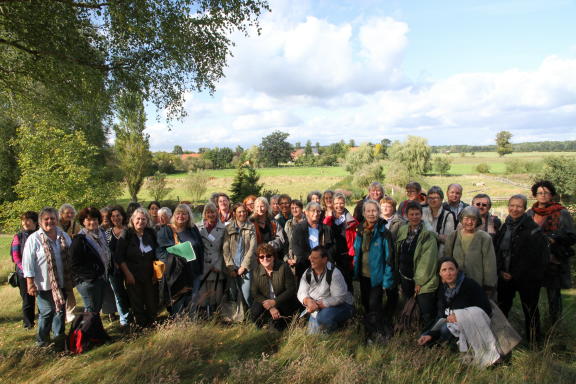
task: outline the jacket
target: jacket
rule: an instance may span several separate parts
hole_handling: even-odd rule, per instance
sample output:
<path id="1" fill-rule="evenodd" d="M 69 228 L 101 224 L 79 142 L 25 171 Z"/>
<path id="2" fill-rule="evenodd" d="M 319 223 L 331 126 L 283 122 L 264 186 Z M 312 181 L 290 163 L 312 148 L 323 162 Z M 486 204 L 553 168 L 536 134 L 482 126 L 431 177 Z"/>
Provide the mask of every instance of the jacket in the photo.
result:
<path id="1" fill-rule="evenodd" d="M 226 267 L 231 271 L 232 271 L 238 268 L 234 265 L 234 257 L 237 253 L 238 241 L 241 236 L 244 252 L 241 264 L 241 267 L 243 267 L 250 271 L 254 268 L 255 264 L 256 240 L 254 225 L 248 221 L 239 226 L 235 220 L 232 220 L 226 227 L 224 234 L 223 247 L 223 256 Z"/>
<path id="2" fill-rule="evenodd" d="M 257 245 L 261 244 L 265 242 L 271 245 L 275 250 L 279 258 L 283 257 L 283 256 L 287 249 L 288 245 L 286 239 L 286 235 L 283 228 L 274 220 L 266 219 L 266 226 L 269 226 L 270 230 L 268 233 L 263 233 L 260 228 L 254 217 L 250 217 L 249 221 L 254 225 L 256 236 Z"/>
<path id="3" fill-rule="evenodd" d="M 296 298 L 296 285 L 294 277 L 288 265 L 282 261 L 276 260 L 273 269 L 271 280 L 276 298 L 277 305 L 280 306 L 293 300 Z M 251 283 L 251 293 L 252 297 L 255 302 L 261 303 L 265 300 L 270 299 L 270 279 L 261 264 L 259 264 L 254 270 Z"/>
<path id="4" fill-rule="evenodd" d="M 222 251 L 224 236 L 226 229 L 226 224 L 218 220 L 217 223 L 209 234 L 203 224 L 199 224 L 198 229 L 201 236 L 204 248 L 204 255 L 203 278 L 207 276 L 213 268 L 214 268 L 222 272 L 224 267 L 223 255 Z M 211 273 L 207 280 L 216 280 L 216 274 Z"/>
<path id="5" fill-rule="evenodd" d="M 337 264 L 346 266 L 349 270 L 353 270 L 354 253 L 355 255 L 354 245 L 356 234 L 356 230 L 360 223 L 345 209 L 345 219 L 341 224 L 336 224 L 336 218 L 333 216 L 328 216 L 324 218 L 323 223 L 331 227 L 334 238 L 336 258 L 343 259 L 339 261 L 337 259 Z"/>
<path id="6" fill-rule="evenodd" d="M 386 228 L 384 219 L 379 219 L 375 225 L 373 231 L 373 235 L 370 244 L 368 257 L 370 270 L 371 287 L 381 286 L 386 289 L 394 286 L 396 280 L 394 263 L 396 259 L 395 256 L 394 244 L 391 232 Z M 364 223 L 358 225 L 356 238 L 354 244 L 354 278 L 359 279 L 362 269 L 361 263 L 362 257 L 362 253 L 363 231 Z"/>
<path id="7" fill-rule="evenodd" d="M 153 268 L 152 264 L 156 257 L 157 242 L 155 232 L 152 228 L 145 228 L 142 239 L 143 244 L 150 247 L 151 251 L 143 253 L 140 248 L 140 241 L 135 231 L 130 227 L 118 241 L 115 254 L 116 260 L 119 264 L 126 263 L 128 267 L 137 279 L 152 278 Z"/>
<path id="8" fill-rule="evenodd" d="M 310 265 L 308 258 L 311 252 L 311 248 L 309 242 L 309 225 L 306 219 L 294 226 L 292 241 L 292 249 L 297 261 L 296 264 L 296 275 L 301 276 Z M 318 224 L 319 236 L 318 243 L 326 248 L 328 252 L 330 260 L 334 260 L 334 242 L 331 227 L 322 223 Z"/>
<path id="9" fill-rule="evenodd" d="M 73 238 L 69 252 L 70 258 L 70 270 L 72 274 L 75 285 L 85 281 L 93 281 L 99 278 L 103 278 L 107 269 L 97 251 L 89 243 L 86 238 L 86 235 L 79 233 Z"/>
<path id="10" fill-rule="evenodd" d="M 188 268 L 193 275 L 198 276 L 203 275 L 204 265 L 204 249 L 201 235 L 197 227 L 194 224 L 192 227 L 185 230 L 195 241 L 192 245 L 197 258 L 193 261 L 188 262 Z M 175 245 L 174 237 L 174 233 L 171 226 L 167 225 L 160 228 L 157 232 L 156 236 L 158 241 L 157 256 L 158 259 L 166 263 L 169 255 L 166 249 L 171 246 Z"/>
<path id="11" fill-rule="evenodd" d="M 438 287 L 439 281 L 437 271 L 438 251 L 436 234 L 423 226 L 417 240 L 417 243 L 413 258 L 414 268 L 414 282 L 421 287 L 419 294 L 435 292 Z M 396 266 L 400 265 L 398 259 L 403 242 L 406 241 L 409 229 L 409 224 L 404 224 L 399 230 L 396 245 Z"/>

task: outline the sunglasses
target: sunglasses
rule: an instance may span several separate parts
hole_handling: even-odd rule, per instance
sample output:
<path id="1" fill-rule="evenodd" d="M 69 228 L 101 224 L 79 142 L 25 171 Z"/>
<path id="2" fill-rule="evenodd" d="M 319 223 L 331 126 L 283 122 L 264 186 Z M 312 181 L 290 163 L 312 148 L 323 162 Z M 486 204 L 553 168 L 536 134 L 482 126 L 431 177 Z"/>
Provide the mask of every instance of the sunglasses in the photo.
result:
<path id="1" fill-rule="evenodd" d="M 261 260 L 266 259 L 270 259 L 273 257 L 270 255 L 261 255 L 257 257 Z"/>
<path id="2" fill-rule="evenodd" d="M 475 203 L 475 206 L 480 207 L 488 207 L 488 204 L 486 203 L 481 203 L 477 202 L 479 203 Z"/>

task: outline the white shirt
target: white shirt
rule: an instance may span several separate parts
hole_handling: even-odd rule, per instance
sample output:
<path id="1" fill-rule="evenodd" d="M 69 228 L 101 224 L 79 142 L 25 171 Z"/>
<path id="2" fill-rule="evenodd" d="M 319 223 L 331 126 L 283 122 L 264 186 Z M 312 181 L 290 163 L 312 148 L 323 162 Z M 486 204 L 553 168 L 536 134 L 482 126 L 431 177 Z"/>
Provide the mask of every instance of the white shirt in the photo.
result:
<path id="1" fill-rule="evenodd" d="M 50 282 L 48 274 L 48 267 L 47 256 L 44 251 L 41 241 L 40 234 L 45 234 L 44 229 L 40 229 L 28 237 L 24 247 L 22 264 L 24 277 L 33 277 L 37 289 L 43 291 L 51 290 Z M 47 234 L 48 242 L 52 249 L 55 257 L 58 282 L 59 286 L 63 287 L 64 281 L 63 261 L 60 253 L 61 251 L 60 246 L 61 238 L 63 237 L 68 247 L 71 245 L 71 239 L 66 233 L 57 228 L 57 236 L 56 241 L 52 241 Z"/>

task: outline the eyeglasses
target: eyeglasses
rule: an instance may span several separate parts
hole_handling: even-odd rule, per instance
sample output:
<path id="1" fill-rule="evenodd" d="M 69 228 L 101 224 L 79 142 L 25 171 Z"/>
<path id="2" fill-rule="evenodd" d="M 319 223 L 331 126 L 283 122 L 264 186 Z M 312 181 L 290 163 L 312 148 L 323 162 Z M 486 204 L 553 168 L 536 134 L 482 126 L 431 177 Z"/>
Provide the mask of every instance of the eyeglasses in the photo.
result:
<path id="1" fill-rule="evenodd" d="M 261 260 L 266 259 L 271 259 L 272 257 L 272 255 L 260 255 L 257 257 Z"/>
<path id="2" fill-rule="evenodd" d="M 475 206 L 480 207 L 488 207 L 488 204 L 487 203 L 483 203 L 477 202 L 479 203 L 475 203 Z"/>
<path id="3" fill-rule="evenodd" d="M 545 191 L 547 192 L 537 192 L 536 195 L 543 196 L 547 195 L 551 195 L 551 192 Z"/>

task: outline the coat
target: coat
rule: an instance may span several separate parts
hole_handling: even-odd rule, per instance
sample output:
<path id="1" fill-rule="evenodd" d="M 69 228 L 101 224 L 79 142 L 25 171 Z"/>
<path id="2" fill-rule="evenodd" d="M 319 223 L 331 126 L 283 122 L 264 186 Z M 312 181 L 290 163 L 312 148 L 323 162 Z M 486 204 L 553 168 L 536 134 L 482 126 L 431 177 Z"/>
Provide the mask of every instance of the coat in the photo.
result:
<path id="1" fill-rule="evenodd" d="M 140 248 L 140 241 L 135 231 L 129 228 L 118 241 L 115 254 L 116 259 L 119 264 L 126 263 L 128 268 L 137 280 L 152 279 L 153 271 L 153 261 L 156 260 L 156 251 L 158 247 L 154 230 L 150 228 L 145 228 L 142 240 L 143 244 L 152 248 L 150 252 L 143 253 Z"/>
<path id="2" fill-rule="evenodd" d="M 462 235 L 460 230 L 450 234 L 446 241 L 444 249 L 444 256 L 451 256 L 459 263 L 459 269 L 481 286 L 487 288 L 495 289 L 498 282 L 496 257 L 493 245 L 492 238 L 488 233 L 481 230 L 476 230 L 470 244 L 467 252 L 463 251 L 461 240 Z"/>
<path id="3" fill-rule="evenodd" d="M 414 280 L 415 284 L 421 287 L 419 294 L 435 292 L 438 287 L 439 281 L 437 270 L 438 255 L 437 238 L 435 232 L 426 229 L 424 225 L 417 239 L 417 243 L 413 258 L 414 268 Z M 404 224 L 399 230 L 396 242 L 396 256 L 397 260 L 395 264 L 396 266 L 400 265 L 398 259 L 403 242 L 406 241 L 409 229 L 409 224 Z"/>
<path id="4" fill-rule="evenodd" d="M 239 226 L 235 220 L 232 220 L 226 227 L 224 235 L 223 246 L 223 256 L 226 267 L 231 271 L 232 271 L 238 268 L 234 265 L 234 257 L 237 253 L 238 241 L 241 236 L 244 252 L 241 264 L 241 267 L 243 267 L 250 271 L 254 268 L 256 255 L 256 237 L 254 225 L 248 221 Z"/>
<path id="5" fill-rule="evenodd" d="M 393 287 L 395 283 L 395 265 L 394 267 L 395 257 L 394 244 L 391 232 L 386 228 L 384 219 L 379 219 L 375 225 L 373 231 L 373 235 L 370 244 L 368 257 L 370 270 L 371 287 L 381 286 L 386 289 Z M 362 247 L 364 222 L 357 227 L 357 233 L 354 244 L 354 279 L 360 279 L 362 268 L 361 264 L 362 256 Z"/>
<path id="6" fill-rule="evenodd" d="M 73 238 L 69 253 L 70 268 L 75 284 L 78 284 L 85 281 L 93 281 L 99 278 L 104 278 L 106 270 L 107 269 L 98 253 L 88 242 L 85 234 L 78 234 Z"/>
<path id="7" fill-rule="evenodd" d="M 292 249 L 296 259 L 296 275 L 301 276 L 310 265 L 308 258 L 311 252 L 311 249 L 309 243 L 309 225 L 307 220 L 304 220 L 297 224 L 294 228 L 292 239 Z M 327 249 L 330 260 L 334 260 L 334 242 L 331 227 L 324 224 L 318 224 L 319 234 L 318 243 Z"/>
<path id="8" fill-rule="evenodd" d="M 224 267 L 223 252 L 223 245 L 224 235 L 226 231 L 226 224 L 220 221 L 218 221 L 216 225 L 209 234 L 203 223 L 198 225 L 198 227 L 202 240 L 204 248 L 204 255 L 203 278 L 207 278 L 207 280 L 216 280 L 216 273 L 209 273 L 213 268 L 222 272 Z"/>
<path id="9" fill-rule="evenodd" d="M 196 239 L 196 244 L 193 244 L 193 248 L 197 258 L 196 260 L 188 262 L 190 271 L 196 276 L 199 276 L 203 274 L 204 266 L 204 249 L 200 233 L 197 227 L 194 224 L 192 227 L 186 230 L 190 235 Z M 175 245 L 174 234 L 171 226 L 167 225 L 161 227 L 157 232 L 158 247 L 157 250 L 157 259 L 166 263 L 169 255 L 166 249 L 174 245 Z"/>
<path id="10" fill-rule="evenodd" d="M 272 277 L 272 285 L 276 297 L 275 299 L 278 307 L 296 299 L 296 283 L 294 277 L 288 265 L 282 261 L 276 260 L 273 268 Z M 251 296 L 255 302 L 261 303 L 265 300 L 270 299 L 270 280 L 264 268 L 261 264 L 259 264 L 254 270 L 251 283 Z"/>
<path id="11" fill-rule="evenodd" d="M 353 263 L 355 251 L 354 246 L 357 231 L 356 230 L 360 223 L 346 210 L 345 213 L 345 220 L 340 224 L 336 224 L 336 218 L 333 216 L 328 216 L 324 218 L 323 223 L 331 227 L 334 238 L 335 246 L 336 264 L 339 266 L 345 266 L 347 270 L 351 271 L 353 268 Z"/>
<path id="12" fill-rule="evenodd" d="M 282 257 L 287 250 L 288 246 L 286 239 L 286 235 L 282 226 L 278 224 L 275 220 L 266 219 L 266 225 L 270 227 L 270 232 L 266 234 L 262 233 L 260 228 L 254 217 L 251 217 L 249 220 L 254 226 L 256 234 L 257 245 L 264 243 L 268 243 L 274 248 L 276 252 L 278 257 Z"/>

